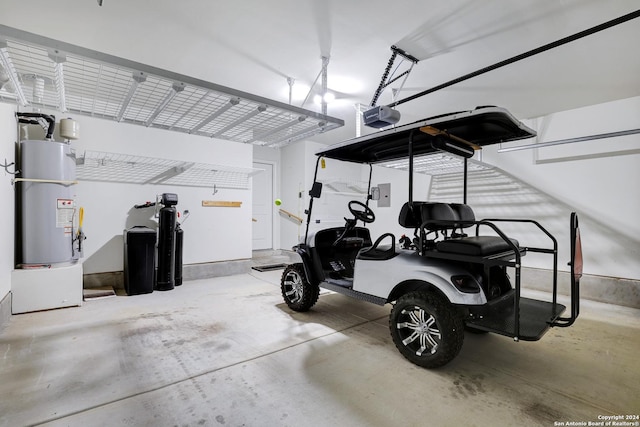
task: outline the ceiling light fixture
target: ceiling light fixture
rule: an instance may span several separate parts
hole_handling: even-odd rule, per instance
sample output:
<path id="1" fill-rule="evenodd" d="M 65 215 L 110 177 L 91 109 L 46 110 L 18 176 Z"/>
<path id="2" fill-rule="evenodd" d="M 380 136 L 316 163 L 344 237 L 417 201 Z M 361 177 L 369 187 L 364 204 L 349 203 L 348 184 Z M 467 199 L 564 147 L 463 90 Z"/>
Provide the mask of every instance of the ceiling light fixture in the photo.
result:
<path id="1" fill-rule="evenodd" d="M 314 96 L 314 102 L 319 105 L 325 104 L 329 104 L 335 101 L 336 98 L 334 93 L 330 92 L 326 92 L 322 95 L 323 94 L 318 94 Z"/>

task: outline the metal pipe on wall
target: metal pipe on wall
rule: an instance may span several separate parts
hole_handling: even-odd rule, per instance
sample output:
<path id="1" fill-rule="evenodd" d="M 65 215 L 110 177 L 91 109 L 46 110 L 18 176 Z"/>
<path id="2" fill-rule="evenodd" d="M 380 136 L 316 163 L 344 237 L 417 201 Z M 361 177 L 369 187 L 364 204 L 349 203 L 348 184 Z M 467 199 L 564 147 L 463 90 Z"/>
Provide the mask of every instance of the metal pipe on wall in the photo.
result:
<path id="1" fill-rule="evenodd" d="M 497 150 L 499 153 L 529 149 L 546 147 L 566 144 L 580 142 L 602 139 L 637 134 L 640 133 L 640 129 L 632 129 L 629 130 L 605 133 L 559 140 L 540 143 L 529 144 L 525 145 L 505 148 L 501 148 Z"/>

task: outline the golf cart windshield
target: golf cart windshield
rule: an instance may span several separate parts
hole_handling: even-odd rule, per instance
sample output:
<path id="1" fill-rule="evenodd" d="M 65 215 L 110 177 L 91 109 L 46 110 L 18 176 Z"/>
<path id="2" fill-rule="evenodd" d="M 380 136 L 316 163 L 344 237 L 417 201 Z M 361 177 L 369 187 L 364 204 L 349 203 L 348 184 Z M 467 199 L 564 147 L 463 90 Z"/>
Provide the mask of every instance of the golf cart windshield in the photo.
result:
<path id="1" fill-rule="evenodd" d="M 360 163 L 375 163 L 406 158 L 412 155 L 417 156 L 443 150 L 466 157 L 471 157 L 474 151 L 479 149 L 483 146 L 533 137 L 536 133 L 513 117 L 506 109 L 498 107 L 479 107 L 474 110 L 438 116 L 335 144 L 316 153 L 318 156 Z M 408 141 L 412 141 L 412 148 Z"/>

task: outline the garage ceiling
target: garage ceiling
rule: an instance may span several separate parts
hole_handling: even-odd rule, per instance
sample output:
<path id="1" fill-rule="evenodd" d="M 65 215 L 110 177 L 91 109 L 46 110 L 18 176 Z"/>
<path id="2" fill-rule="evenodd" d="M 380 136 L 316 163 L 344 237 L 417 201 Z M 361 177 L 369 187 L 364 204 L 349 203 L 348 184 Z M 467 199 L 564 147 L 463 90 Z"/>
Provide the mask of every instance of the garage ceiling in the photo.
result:
<path id="1" fill-rule="evenodd" d="M 369 104 L 391 54 L 390 47 L 395 44 L 420 59 L 397 97 L 406 97 L 502 60 L 637 10 L 638 0 L 517 0 L 451 0 L 346 1 L 332 0 L 247 0 L 240 2 L 214 2 L 201 0 L 138 2 L 123 0 L 103 0 L 103 7 L 90 0 L 61 0 L 54 6 L 47 0 L 30 0 L 28 8 L 16 1 L 3 5 L 0 24 L 201 80 L 288 104 L 289 90 L 287 79 L 295 79 L 292 105 L 320 113 L 320 106 L 303 101 L 321 69 L 323 55 L 329 58 L 328 87 L 336 96 L 336 101 L 328 106 L 328 116 L 344 120 L 345 127 L 303 138 L 330 144 L 356 135 L 356 103 Z M 520 118 L 530 118 L 570 109 L 640 95 L 640 59 L 635 45 L 640 38 L 640 20 L 637 19 L 401 105 L 401 124 L 452 111 L 468 110 L 480 105 L 501 105 Z M 379 104 L 389 104 L 400 81 L 382 94 Z M 159 86 L 158 100 L 170 92 L 174 81 Z"/>

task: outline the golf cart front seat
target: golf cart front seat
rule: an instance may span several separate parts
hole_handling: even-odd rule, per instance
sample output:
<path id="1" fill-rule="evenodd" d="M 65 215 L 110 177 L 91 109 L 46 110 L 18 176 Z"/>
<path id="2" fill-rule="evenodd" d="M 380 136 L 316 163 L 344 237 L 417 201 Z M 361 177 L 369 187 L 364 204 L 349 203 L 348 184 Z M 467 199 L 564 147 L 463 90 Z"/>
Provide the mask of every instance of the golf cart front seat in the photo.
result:
<path id="1" fill-rule="evenodd" d="M 391 233 L 385 233 L 378 238 L 371 247 L 363 248 L 358 254 L 357 258 L 363 260 L 375 260 L 379 261 L 391 259 L 397 255 L 395 248 L 395 236 Z M 387 246 L 379 247 L 380 243 L 387 237 L 391 237 L 391 245 Z"/>
<path id="2" fill-rule="evenodd" d="M 395 250 L 395 236 L 391 233 L 385 233 L 377 239 L 372 246 L 361 250 L 358 255 L 358 259 L 369 260 L 386 260 L 392 258 L 397 254 Z M 399 224 L 403 227 L 413 229 L 415 230 L 414 235 L 417 236 L 417 231 L 421 224 L 420 206 L 428 202 L 417 202 L 405 203 L 401 209 L 399 217 Z M 387 237 L 391 237 L 391 247 L 378 248 L 379 244 Z"/>

